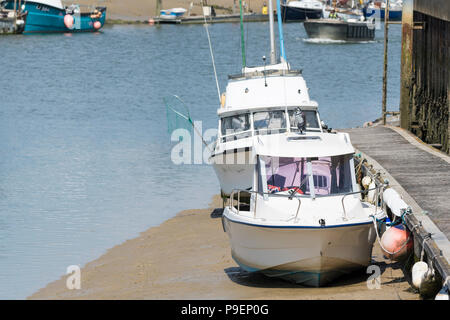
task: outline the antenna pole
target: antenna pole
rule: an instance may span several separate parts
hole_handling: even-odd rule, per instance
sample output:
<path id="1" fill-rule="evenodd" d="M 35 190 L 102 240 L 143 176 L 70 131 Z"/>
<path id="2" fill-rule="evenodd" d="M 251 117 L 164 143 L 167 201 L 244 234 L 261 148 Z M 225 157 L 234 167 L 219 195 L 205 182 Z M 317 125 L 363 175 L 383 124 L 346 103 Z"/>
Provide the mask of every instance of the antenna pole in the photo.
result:
<path id="1" fill-rule="evenodd" d="M 243 68 L 245 68 L 246 64 L 245 48 L 244 35 L 243 15 L 242 1 L 243 0 L 239 0 L 240 12 L 240 21 L 241 39 L 241 44 L 242 56 L 242 60 Z"/>
<path id="2" fill-rule="evenodd" d="M 283 31 L 282 22 L 281 11 L 280 0 L 276 0 L 277 4 L 277 19 L 279 30 L 280 50 L 280 58 L 281 62 L 285 62 L 287 60 L 286 58 L 284 44 Z"/>
<path id="3" fill-rule="evenodd" d="M 213 52 L 211 41 L 205 14 L 204 15 L 204 11 L 203 11 L 204 23 L 205 28 L 207 33 L 208 40 L 210 52 L 214 73 L 216 84 L 217 91 L 219 100 L 219 104 L 221 101 L 220 89 L 219 85 L 216 68 L 214 55 Z M 204 10 L 204 7 L 202 7 L 203 9 Z"/>
<path id="4" fill-rule="evenodd" d="M 386 2 L 384 28 L 385 26 L 384 33 L 384 53 L 383 76 L 383 84 L 382 107 L 382 115 L 383 125 L 386 125 L 386 117 L 387 83 L 387 78 L 388 56 L 388 52 L 389 20 L 389 11 L 390 1 L 388 0 Z"/>
<path id="5" fill-rule="evenodd" d="M 270 37 L 270 49 L 271 47 L 270 56 L 270 60 L 271 64 L 276 64 L 276 58 L 275 45 L 274 26 L 274 22 L 273 7 L 272 0 L 268 0 L 269 19 Z"/>

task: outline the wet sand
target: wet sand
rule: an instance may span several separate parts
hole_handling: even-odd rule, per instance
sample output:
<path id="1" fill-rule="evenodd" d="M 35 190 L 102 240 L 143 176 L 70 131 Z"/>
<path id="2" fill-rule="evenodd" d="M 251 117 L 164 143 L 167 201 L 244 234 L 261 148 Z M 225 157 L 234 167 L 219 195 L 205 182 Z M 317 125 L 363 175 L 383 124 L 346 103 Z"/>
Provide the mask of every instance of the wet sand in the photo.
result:
<path id="1" fill-rule="evenodd" d="M 160 225 L 149 229 L 136 238 L 127 241 L 108 250 L 103 256 L 87 264 L 81 270 L 81 290 L 67 290 L 66 285 L 67 276 L 63 276 L 32 295 L 29 299 L 305 299 L 361 299 L 366 300 L 389 299 L 420 299 L 410 287 L 399 264 L 393 264 L 383 258 L 378 245 L 373 250 L 373 262 L 382 270 L 381 289 L 368 290 L 366 283 L 368 276 L 364 271 L 344 277 L 327 287 L 319 288 L 304 287 L 284 281 L 242 271 L 232 259 L 227 235 L 223 232 L 221 220 L 217 213 L 221 207 L 221 199 L 215 196 L 209 209 L 197 209 L 184 211 Z"/>

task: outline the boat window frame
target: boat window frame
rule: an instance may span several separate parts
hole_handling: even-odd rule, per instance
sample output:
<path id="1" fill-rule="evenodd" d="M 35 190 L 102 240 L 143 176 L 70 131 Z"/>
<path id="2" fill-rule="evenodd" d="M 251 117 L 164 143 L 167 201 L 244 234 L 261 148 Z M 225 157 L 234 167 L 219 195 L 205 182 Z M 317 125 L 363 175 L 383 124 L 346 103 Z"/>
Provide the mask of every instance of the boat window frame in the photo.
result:
<path id="1" fill-rule="evenodd" d="M 276 110 L 263 110 L 253 111 L 252 114 L 252 124 L 254 135 L 267 135 L 284 133 L 289 132 L 288 127 L 288 123 L 286 111 L 285 109 L 278 109 Z M 263 112 L 270 113 L 279 112 L 284 115 L 284 123 L 285 127 L 277 128 L 270 128 L 266 127 L 266 128 L 255 129 L 255 120 L 254 115 L 258 113 L 265 113 Z"/>
<path id="2" fill-rule="evenodd" d="M 317 187 L 314 183 L 314 173 L 312 163 L 312 161 L 316 161 L 318 159 L 315 157 L 305 157 L 306 161 L 306 168 L 308 175 L 307 174 L 308 180 L 304 182 L 314 186 L 312 189 L 309 186 L 309 194 L 300 194 L 296 193 L 296 197 L 307 198 L 316 199 L 314 198 L 330 197 L 334 197 L 341 196 L 354 193 L 359 191 L 356 181 L 356 175 L 354 167 L 354 163 L 353 154 L 345 154 L 330 156 L 326 156 L 331 158 L 336 157 L 348 156 L 348 165 L 350 169 L 349 184 L 352 190 L 336 193 L 331 193 L 323 195 L 319 194 L 316 194 L 316 189 L 320 189 L 322 187 Z M 273 158 L 284 158 L 282 157 L 278 157 L 261 155 L 257 155 L 256 170 L 257 177 L 256 182 L 256 189 L 259 194 L 263 195 L 266 201 L 271 194 L 268 188 L 267 180 L 262 178 L 262 164 L 267 162 L 260 157 L 263 156 Z M 272 193 L 274 194 L 278 194 L 282 192 L 289 192 L 289 190 Z M 264 166 L 264 172 L 266 169 Z"/>
<path id="3" fill-rule="evenodd" d="M 253 124 L 253 119 L 252 112 L 248 111 L 247 112 L 239 113 L 236 114 L 223 117 L 220 117 L 219 122 L 219 127 L 220 141 L 223 143 L 234 141 L 242 139 L 251 137 L 254 135 Z M 242 115 L 248 115 L 248 119 L 250 126 L 248 130 L 246 130 L 239 132 L 235 132 L 228 134 L 222 134 L 222 120 L 226 118 L 239 116 Z M 236 137 L 233 139 L 228 140 L 227 138 L 231 138 L 229 137 Z M 243 137 L 238 137 L 243 135 L 247 135 Z"/>
<path id="4" fill-rule="evenodd" d="M 295 133 L 298 131 L 293 131 L 291 125 L 290 119 L 289 112 L 294 110 L 298 107 L 302 109 L 301 105 L 293 107 L 286 108 L 273 110 L 246 110 L 244 112 L 222 117 L 219 118 L 219 130 L 220 141 L 224 143 L 238 140 L 255 136 L 262 135 L 286 133 Z M 261 112 L 272 112 L 274 111 L 279 111 L 283 112 L 285 116 L 285 120 L 286 128 L 272 129 L 258 129 L 258 131 L 279 131 L 274 133 L 269 133 L 257 134 L 254 125 L 254 114 Z M 249 114 L 250 129 L 236 133 L 222 134 L 222 119 L 236 116 L 245 114 Z M 319 127 L 307 127 L 305 128 L 307 132 L 323 132 L 321 125 L 319 114 L 318 110 L 302 110 L 307 111 L 315 112 L 315 116 Z M 235 139 L 228 140 L 228 138 L 233 137 L 234 135 Z"/>

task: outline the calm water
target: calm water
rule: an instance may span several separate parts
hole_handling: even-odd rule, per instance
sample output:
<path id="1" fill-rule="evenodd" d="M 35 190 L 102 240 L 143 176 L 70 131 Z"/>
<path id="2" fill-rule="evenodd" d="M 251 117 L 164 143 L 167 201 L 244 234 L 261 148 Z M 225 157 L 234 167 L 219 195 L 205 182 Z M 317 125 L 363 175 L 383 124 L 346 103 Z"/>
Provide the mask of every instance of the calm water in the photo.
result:
<path id="1" fill-rule="evenodd" d="M 205 207 L 218 191 L 218 183 L 211 167 L 205 165 L 177 166 L 171 163 L 163 97 L 176 93 L 190 105 L 192 118 L 203 121 L 203 129 L 216 127 L 217 96 L 205 30 L 202 26 L 164 26 L 160 28 L 136 26 L 113 26 L 95 34 L 10 36 L 0 38 L 1 57 L 0 106 L 0 298 L 24 298 L 64 274 L 68 265 L 82 265 L 104 253 L 107 249 L 173 216 L 182 209 Z M 294 68 L 301 68 L 310 89 L 311 97 L 319 102 L 322 118 L 332 127 L 356 126 L 379 117 L 380 111 L 383 51 L 382 30 L 378 30 L 378 41 L 361 44 L 322 44 L 307 42 L 302 24 L 288 24 L 285 29 L 286 49 L 289 61 Z M 237 73 L 240 67 L 239 24 L 218 24 L 210 27 L 220 84 L 224 91 L 228 73 Z M 393 109 L 399 103 L 400 25 L 391 27 L 390 44 L 389 106 Z M 267 23 L 247 24 L 246 32 L 248 65 L 260 64 L 262 55 L 268 55 Z"/>

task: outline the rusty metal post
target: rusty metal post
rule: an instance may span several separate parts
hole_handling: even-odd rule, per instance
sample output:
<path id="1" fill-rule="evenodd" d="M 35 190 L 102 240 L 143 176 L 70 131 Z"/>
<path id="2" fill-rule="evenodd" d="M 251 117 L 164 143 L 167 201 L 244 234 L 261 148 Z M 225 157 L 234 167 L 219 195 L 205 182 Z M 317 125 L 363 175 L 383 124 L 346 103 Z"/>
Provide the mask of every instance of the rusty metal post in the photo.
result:
<path id="1" fill-rule="evenodd" d="M 160 16 L 160 11 L 162 7 L 162 0 L 156 0 L 156 10 L 155 14 L 157 18 L 158 17 Z M 159 26 L 159 23 L 160 19 L 158 18 L 157 23 Z"/>
<path id="2" fill-rule="evenodd" d="M 403 0 L 402 25 L 402 37 L 401 60 L 401 76 L 400 99 L 400 126 L 404 129 L 410 130 L 411 120 L 411 116 L 410 114 L 412 106 L 413 66 L 413 41 L 414 19 L 414 0 Z"/>
<path id="3" fill-rule="evenodd" d="M 390 1 L 386 0 L 385 14 L 384 25 L 384 54 L 383 77 L 383 85 L 382 108 L 382 113 L 383 125 L 386 125 L 386 115 L 387 85 L 387 78 L 388 56 L 388 42 L 389 20 L 389 9 Z"/>

